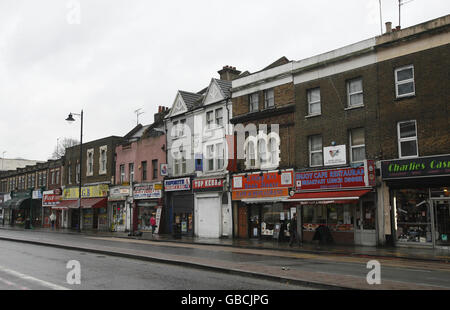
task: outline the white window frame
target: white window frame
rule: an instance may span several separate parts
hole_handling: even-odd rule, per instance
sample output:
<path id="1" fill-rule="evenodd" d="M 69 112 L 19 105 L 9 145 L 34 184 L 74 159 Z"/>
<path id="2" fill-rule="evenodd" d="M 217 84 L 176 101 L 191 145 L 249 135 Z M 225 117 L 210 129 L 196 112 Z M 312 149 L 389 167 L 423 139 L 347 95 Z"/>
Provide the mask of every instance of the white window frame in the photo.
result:
<path id="1" fill-rule="evenodd" d="M 120 180 L 120 184 L 123 184 L 125 181 L 125 165 L 123 164 L 122 163 L 119 167 Z"/>
<path id="2" fill-rule="evenodd" d="M 174 152 L 173 167 L 174 167 L 173 171 L 173 175 L 175 176 L 180 175 L 180 169 L 179 165 L 178 152 Z"/>
<path id="3" fill-rule="evenodd" d="M 267 148 L 268 148 L 266 139 L 263 139 L 261 138 L 257 140 L 257 165 L 262 166 L 263 166 L 267 165 L 268 161 L 268 155 L 267 157 L 268 152 Z"/>
<path id="4" fill-rule="evenodd" d="M 134 182 L 135 178 L 134 177 L 134 163 L 130 163 L 128 164 L 129 172 L 129 180 L 130 184 Z"/>
<path id="5" fill-rule="evenodd" d="M 224 167 L 224 148 L 222 143 L 220 143 L 215 145 L 215 152 L 216 156 L 215 161 L 215 170 L 222 170 Z"/>
<path id="6" fill-rule="evenodd" d="M 255 168 L 257 164 L 256 159 L 256 153 L 257 153 L 255 149 L 255 141 L 252 140 L 247 142 L 245 156 L 246 154 L 246 161 L 247 165 L 246 165 L 248 169 Z M 252 165 L 252 161 L 253 159 L 253 163 Z"/>
<path id="7" fill-rule="evenodd" d="M 264 90 L 264 105 L 265 109 L 271 108 L 275 106 L 274 97 L 274 89 L 272 88 L 270 89 Z M 271 96 L 268 96 L 268 94 L 271 94 Z"/>
<path id="8" fill-rule="evenodd" d="M 365 158 L 366 160 L 365 149 L 365 129 L 362 127 L 358 127 L 360 128 L 354 128 L 349 130 L 349 137 L 350 155 L 350 162 L 353 163 L 357 163 L 364 162 Z M 358 129 L 362 129 L 364 133 L 364 144 L 356 145 L 352 145 L 352 132 Z M 353 149 L 357 149 L 355 148 L 364 148 L 364 159 L 359 161 L 354 161 L 353 158 Z"/>
<path id="9" fill-rule="evenodd" d="M 100 151 L 99 162 L 99 174 L 102 175 L 107 173 L 107 145 L 103 146 L 101 146 L 99 150 Z M 103 156 L 104 153 L 104 158 Z"/>
<path id="10" fill-rule="evenodd" d="M 279 162 L 278 153 L 279 149 L 279 145 L 278 140 L 272 137 L 269 137 L 268 142 L 268 148 L 270 155 L 270 164 L 278 166 Z"/>
<path id="11" fill-rule="evenodd" d="M 397 130 L 398 144 L 399 158 L 403 159 L 410 158 L 415 158 L 419 157 L 418 141 L 417 132 L 417 121 L 415 120 L 410 120 L 406 121 L 402 121 L 397 123 Z M 400 125 L 406 123 L 411 123 L 409 122 L 414 122 L 415 126 L 415 136 L 413 137 L 401 138 L 400 131 Z M 402 142 L 408 142 L 411 141 L 415 141 L 417 154 L 416 155 L 402 156 L 402 152 L 401 145 Z"/>
<path id="12" fill-rule="evenodd" d="M 255 112 L 259 111 L 259 93 L 257 92 L 249 95 L 249 112 Z M 254 98 L 255 99 L 256 97 L 256 102 L 255 102 Z M 256 103 L 256 108 L 255 106 Z"/>
<path id="13" fill-rule="evenodd" d="M 214 124 L 215 112 L 214 110 L 210 110 L 206 112 L 206 124 L 207 128 L 209 128 Z M 210 115 L 210 119 L 209 117 Z"/>
<path id="14" fill-rule="evenodd" d="M 307 90 L 307 94 L 308 110 L 308 115 L 311 116 L 317 115 L 321 115 L 321 92 L 320 87 L 316 87 Z M 315 101 L 310 101 L 310 93 L 317 90 L 318 90 L 319 94 L 319 100 Z M 311 106 L 314 104 L 319 104 L 320 110 L 319 112 L 312 113 L 311 110 Z"/>
<path id="15" fill-rule="evenodd" d="M 414 96 L 415 94 L 415 82 L 414 80 L 415 76 L 414 69 L 414 65 L 408 65 L 398 68 L 396 68 L 394 73 L 395 81 L 395 86 L 396 98 L 401 98 L 405 97 Z M 400 95 L 399 96 L 398 90 L 398 86 L 404 84 L 411 83 L 412 81 L 413 89 L 412 93 L 408 93 Z M 412 78 L 406 80 L 400 81 L 398 81 L 398 72 L 404 70 L 412 68 Z"/>
<path id="16" fill-rule="evenodd" d="M 214 144 L 211 144 L 206 146 L 206 167 L 205 167 L 207 172 L 210 172 L 215 170 L 214 157 L 215 148 Z"/>
<path id="17" fill-rule="evenodd" d="M 354 107 L 359 107 L 364 106 L 363 81 L 362 77 L 358 77 L 347 81 L 347 98 L 348 106 L 349 108 Z M 351 93 L 350 90 L 350 85 L 352 82 L 356 82 L 357 81 L 361 81 L 361 89 L 362 90 Z M 355 95 L 360 95 L 358 94 L 362 94 L 362 103 L 354 105 L 351 104 L 351 97 Z"/>
<path id="18" fill-rule="evenodd" d="M 309 150 L 308 148 L 309 156 L 309 166 L 312 167 L 319 167 L 323 166 L 323 158 L 324 160 L 323 151 L 323 139 L 322 135 L 314 135 L 308 137 L 308 142 Z M 312 148 L 312 138 L 315 137 L 320 137 L 322 141 L 321 142 L 321 146 L 320 150 L 313 151 Z M 318 165 L 312 165 L 312 155 L 315 153 L 321 153 L 322 155 L 322 163 Z"/>
<path id="19" fill-rule="evenodd" d="M 186 151 L 182 151 L 181 154 L 181 174 L 183 175 L 187 173 L 187 169 L 186 156 Z"/>
<path id="20" fill-rule="evenodd" d="M 214 110 L 214 119 L 216 126 L 221 127 L 223 126 L 223 122 L 224 116 L 223 111 L 225 110 L 221 107 Z M 221 111 L 222 114 L 221 117 L 218 117 L 218 111 Z M 219 121 L 220 119 L 220 123 Z"/>
<path id="21" fill-rule="evenodd" d="M 93 174 L 94 168 L 94 149 L 88 149 L 87 152 L 87 160 L 86 175 L 88 176 L 92 176 Z"/>

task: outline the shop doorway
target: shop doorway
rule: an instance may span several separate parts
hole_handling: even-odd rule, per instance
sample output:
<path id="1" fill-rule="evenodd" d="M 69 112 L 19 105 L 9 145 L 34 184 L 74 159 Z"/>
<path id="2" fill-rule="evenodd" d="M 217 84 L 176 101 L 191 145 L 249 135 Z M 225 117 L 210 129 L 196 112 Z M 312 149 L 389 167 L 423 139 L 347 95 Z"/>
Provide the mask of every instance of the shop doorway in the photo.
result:
<path id="1" fill-rule="evenodd" d="M 450 201 L 449 197 L 444 199 L 432 199 L 434 209 L 435 227 L 434 232 L 435 230 L 435 245 L 440 246 L 449 246 L 450 244 L 449 238 L 450 232 Z"/>
<path id="2" fill-rule="evenodd" d="M 250 208 L 249 226 L 250 232 L 250 238 L 259 238 L 260 236 L 260 210 L 259 206 L 253 205 Z"/>
<path id="3" fill-rule="evenodd" d="M 376 246 L 376 209 L 374 201 L 362 201 L 356 206 L 355 237 L 355 244 L 359 245 L 370 246 Z"/>

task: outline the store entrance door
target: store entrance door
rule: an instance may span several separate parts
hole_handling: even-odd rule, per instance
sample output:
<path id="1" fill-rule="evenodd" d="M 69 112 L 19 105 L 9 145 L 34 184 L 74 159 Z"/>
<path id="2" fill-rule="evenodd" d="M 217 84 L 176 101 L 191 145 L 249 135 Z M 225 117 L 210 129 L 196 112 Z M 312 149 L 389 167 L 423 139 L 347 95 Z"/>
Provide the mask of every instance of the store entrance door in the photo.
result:
<path id="1" fill-rule="evenodd" d="M 376 210 L 375 205 L 373 201 L 363 201 L 356 205 L 355 239 L 355 244 L 359 245 L 370 246 L 376 246 L 376 224 L 375 220 L 376 216 Z"/>
<path id="2" fill-rule="evenodd" d="M 436 246 L 449 246 L 450 244 L 449 240 L 450 230 L 450 198 L 444 199 L 433 199 L 433 203 L 435 222 L 435 232 L 434 236 Z"/>

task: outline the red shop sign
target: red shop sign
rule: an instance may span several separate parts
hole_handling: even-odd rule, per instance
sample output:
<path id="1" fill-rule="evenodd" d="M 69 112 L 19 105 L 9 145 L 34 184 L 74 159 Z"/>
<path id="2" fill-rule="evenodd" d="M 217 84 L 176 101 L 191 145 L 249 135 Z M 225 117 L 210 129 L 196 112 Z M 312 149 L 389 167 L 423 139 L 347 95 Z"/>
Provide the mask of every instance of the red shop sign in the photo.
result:
<path id="1" fill-rule="evenodd" d="M 347 188 L 373 186 L 374 180 L 374 170 L 373 163 L 369 161 L 369 167 L 373 172 L 367 175 L 367 169 L 363 166 L 356 168 L 345 168 L 325 170 L 316 171 L 300 172 L 296 173 L 295 180 L 296 191 L 303 190 L 329 189 L 336 188 Z"/>
<path id="2" fill-rule="evenodd" d="M 195 190 L 218 189 L 222 189 L 223 187 L 223 183 L 224 179 L 201 179 L 197 180 L 194 180 L 193 183 L 193 189 Z"/>

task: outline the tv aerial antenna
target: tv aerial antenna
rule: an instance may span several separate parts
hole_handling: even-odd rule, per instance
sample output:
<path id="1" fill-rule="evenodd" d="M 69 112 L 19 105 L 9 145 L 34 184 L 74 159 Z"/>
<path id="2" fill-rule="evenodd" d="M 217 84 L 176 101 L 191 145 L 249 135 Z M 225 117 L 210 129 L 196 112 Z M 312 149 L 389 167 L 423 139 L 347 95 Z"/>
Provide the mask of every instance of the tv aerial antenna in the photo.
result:
<path id="1" fill-rule="evenodd" d="M 398 25 L 401 26 L 401 6 L 411 2 L 415 0 L 398 0 L 399 14 L 399 21 Z"/>
<path id="2" fill-rule="evenodd" d="M 138 112 L 143 108 L 140 108 L 134 111 L 134 112 L 136 115 L 136 120 L 138 126 L 139 123 L 139 115 L 146 113 L 144 112 Z"/>

